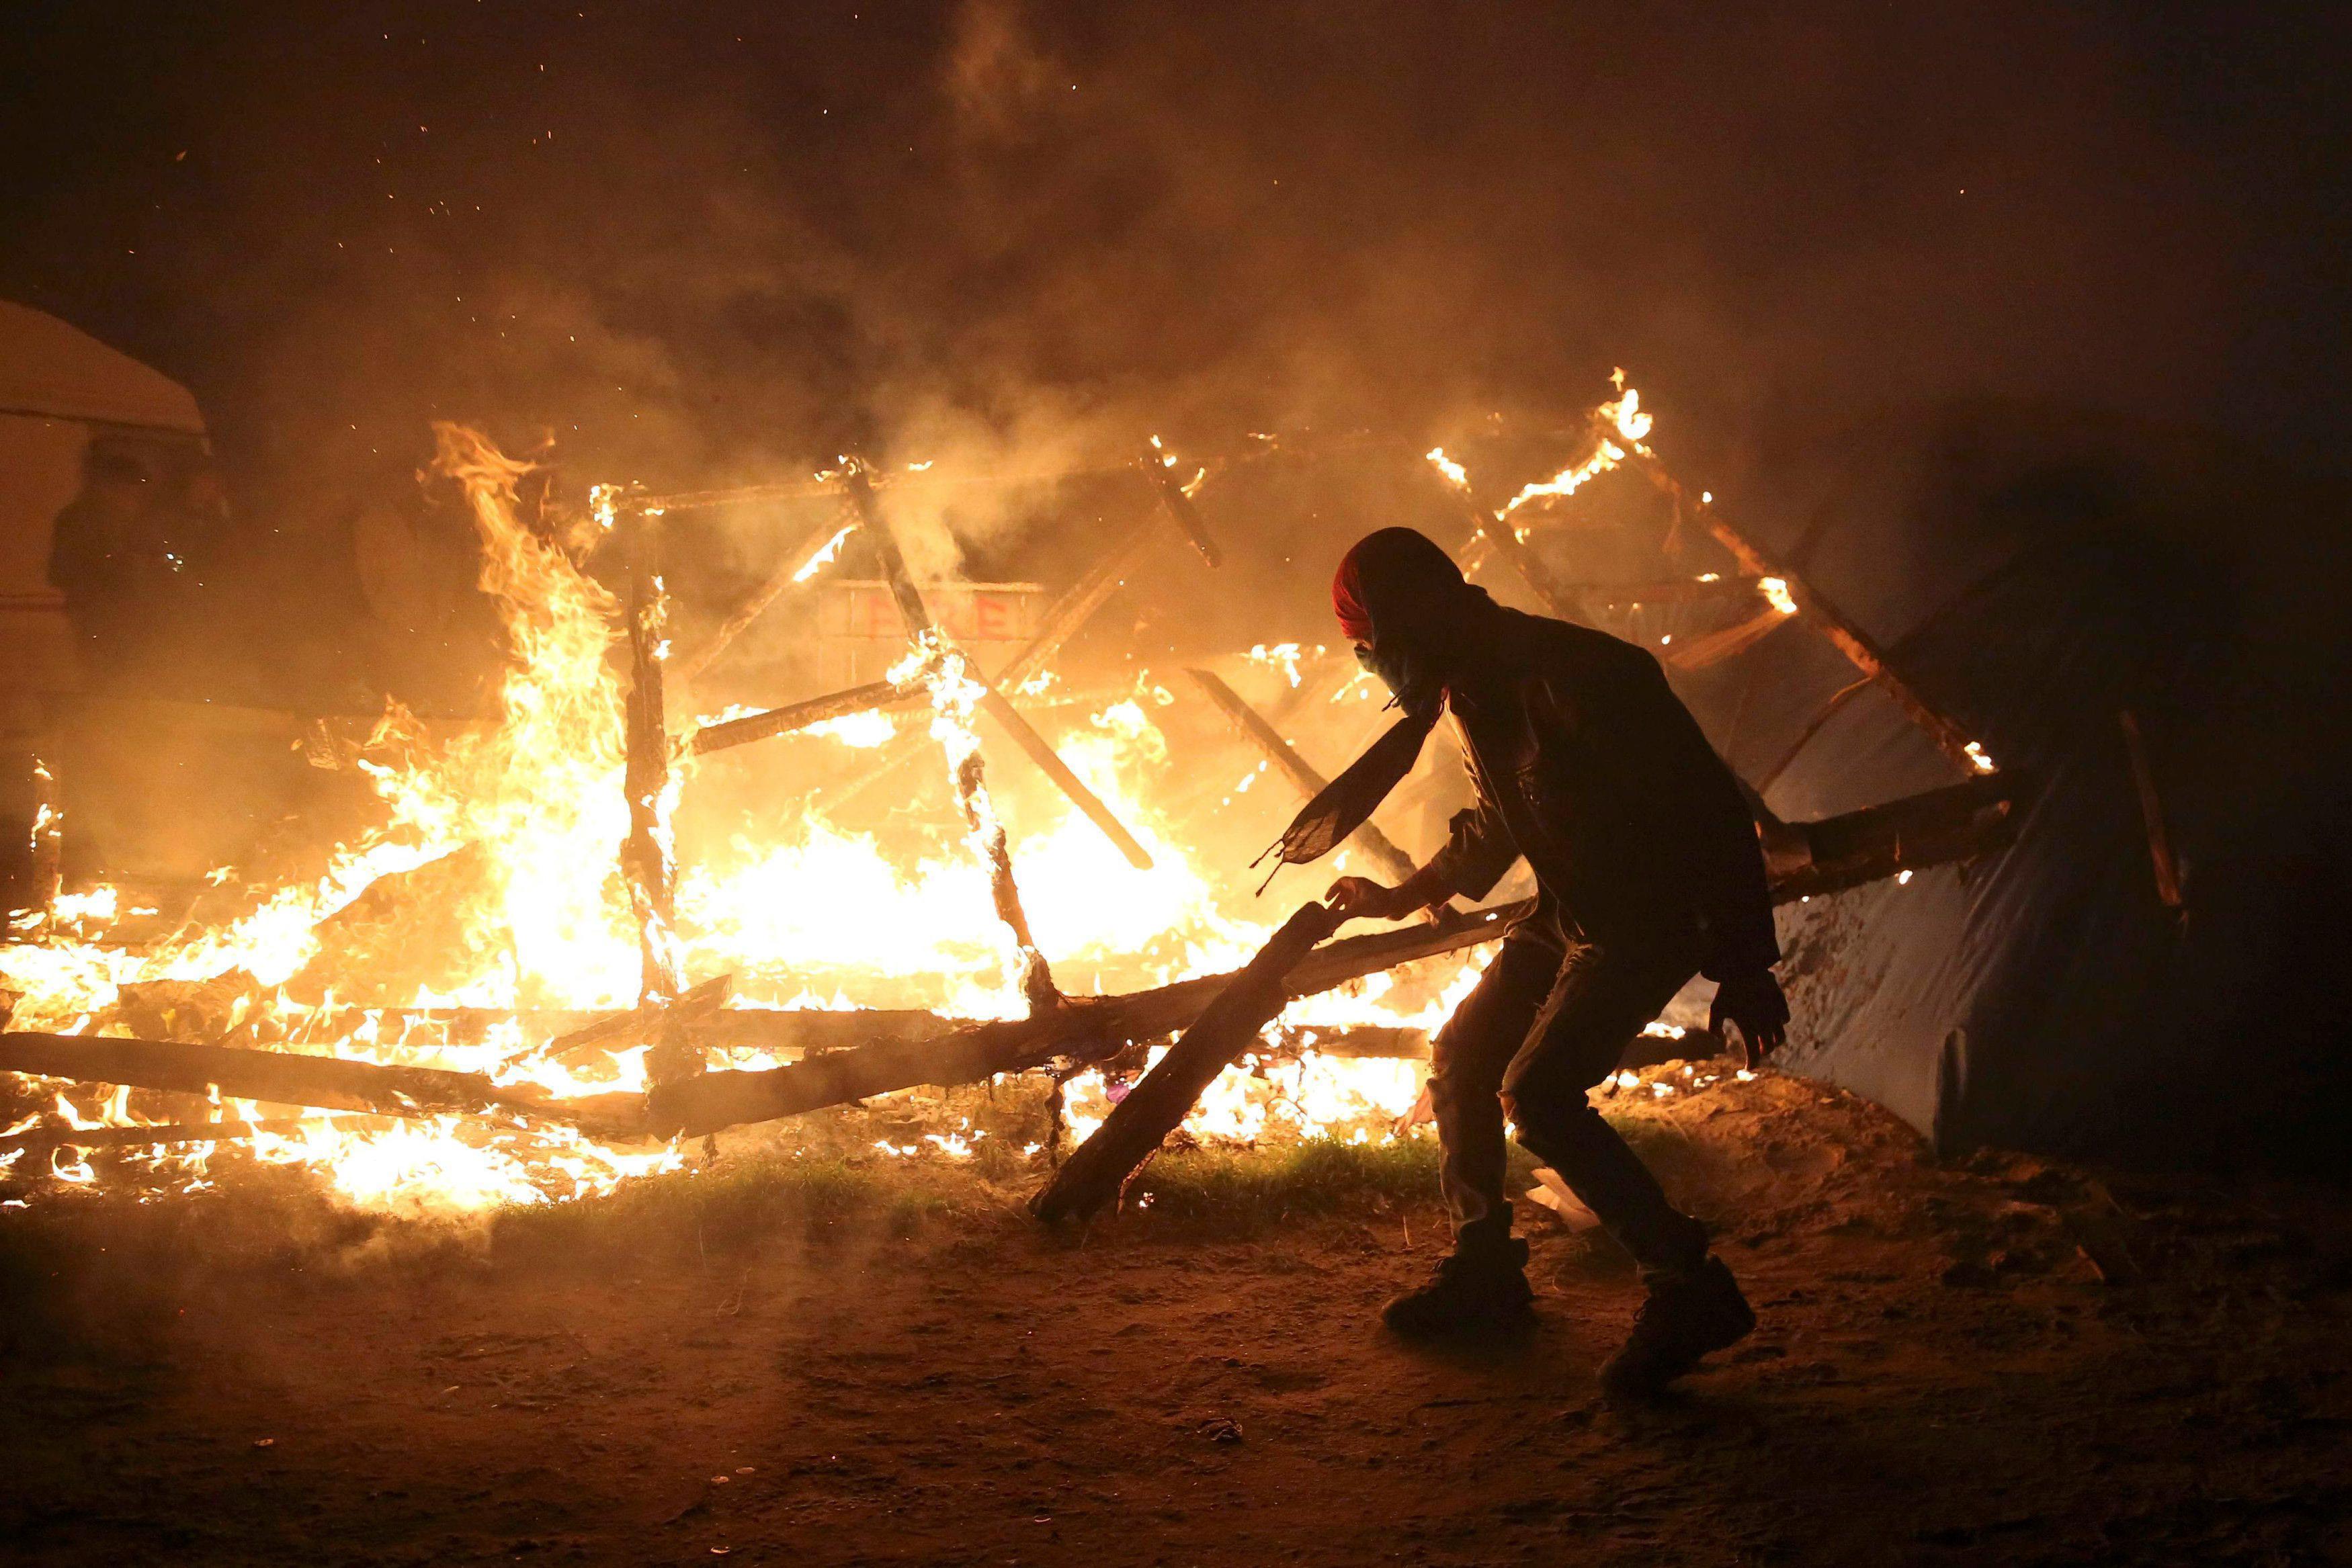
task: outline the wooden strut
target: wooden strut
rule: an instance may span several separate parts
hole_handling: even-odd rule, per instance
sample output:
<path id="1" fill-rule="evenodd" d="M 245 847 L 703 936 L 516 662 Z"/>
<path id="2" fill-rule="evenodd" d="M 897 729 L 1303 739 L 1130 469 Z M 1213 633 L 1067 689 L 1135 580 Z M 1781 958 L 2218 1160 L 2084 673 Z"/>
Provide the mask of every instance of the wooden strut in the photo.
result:
<path id="1" fill-rule="evenodd" d="M 691 683 L 778 599 L 810 576 L 812 564 L 844 534 L 856 526 L 855 519 L 845 525 L 837 517 L 824 525 L 739 605 L 698 650 L 676 662 L 678 678 Z"/>
<path id="2" fill-rule="evenodd" d="M 1973 774 L 1982 769 L 1979 753 L 1969 751 L 1970 736 L 1955 721 L 1927 702 L 1889 663 L 1883 650 L 1850 618 L 1794 571 L 1773 561 L 1754 541 L 1731 524 L 1715 504 L 1696 502 L 1651 451 L 1620 441 L 1620 446 L 1632 446 L 1627 458 L 1685 513 L 1699 517 L 1712 536 L 1730 552 L 1745 573 L 1759 578 L 1773 577 L 1785 583 L 1806 621 L 1813 625 L 1859 669 L 1888 693 L 1916 726 L 1957 764 Z"/>
<path id="3" fill-rule="evenodd" d="M 1303 798 L 1311 800 L 1328 787 L 1328 781 L 1308 765 L 1274 727 L 1213 671 L 1189 667 L 1186 673 L 1240 735 L 1257 748 Z M 1368 821 L 1350 834 L 1388 875 L 1400 882 L 1412 875 L 1417 867 L 1413 861 Z"/>
<path id="4" fill-rule="evenodd" d="M 1674 669 L 1686 673 L 1705 669 L 1748 649 L 1793 618 L 1769 604 L 1747 620 L 1680 643 L 1668 646 L 1661 652 L 1661 661 Z"/>
<path id="5" fill-rule="evenodd" d="M 1151 857 L 1111 811 L 1069 768 L 996 687 L 982 681 L 979 705 L 1061 790 L 1113 843 L 1135 868 L 1150 869 Z M 929 632 L 946 647 L 911 576 L 893 534 L 881 515 L 871 486 L 860 467 L 850 475 L 850 494 L 879 554 L 895 601 L 911 640 Z"/>
<path id="6" fill-rule="evenodd" d="M 855 714 L 898 706 L 911 706 L 925 700 L 925 687 L 919 679 L 877 682 L 697 728 L 687 744 L 695 755 L 706 755 L 810 727 L 816 724 Z"/>

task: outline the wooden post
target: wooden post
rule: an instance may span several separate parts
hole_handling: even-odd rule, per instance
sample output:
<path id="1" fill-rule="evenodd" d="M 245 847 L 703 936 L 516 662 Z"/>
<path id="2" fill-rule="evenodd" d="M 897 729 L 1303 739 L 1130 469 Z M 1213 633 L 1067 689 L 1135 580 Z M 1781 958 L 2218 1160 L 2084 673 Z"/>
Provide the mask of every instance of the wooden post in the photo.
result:
<path id="1" fill-rule="evenodd" d="M 623 868 L 641 952 L 640 1008 L 657 1012 L 679 994 L 679 966 L 674 925 L 675 851 L 668 809 L 670 763 L 663 676 L 667 647 L 667 594 L 661 572 L 657 514 L 625 507 L 619 517 L 626 556 L 625 616 L 631 679 L 625 712 L 625 788 L 629 811 L 629 831 L 623 848 Z M 703 1061 L 674 1029 L 663 1029 L 647 1060 L 648 1078 L 656 1081 L 699 1072 Z"/>

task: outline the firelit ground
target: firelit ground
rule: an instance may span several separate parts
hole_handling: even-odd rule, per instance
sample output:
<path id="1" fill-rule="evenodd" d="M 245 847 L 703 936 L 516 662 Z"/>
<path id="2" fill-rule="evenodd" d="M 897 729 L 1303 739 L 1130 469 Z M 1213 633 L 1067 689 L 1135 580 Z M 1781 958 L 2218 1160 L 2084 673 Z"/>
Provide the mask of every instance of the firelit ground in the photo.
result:
<path id="1" fill-rule="evenodd" d="M 1882 1113 L 1796 1080 L 1770 1077 L 1611 1105 L 1680 1197 L 1714 1223 L 1763 1321 L 1756 1335 L 1656 1410 L 1626 1416 L 1599 1403 L 1593 1370 L 1628 1325 L 1635 1287 L 1621 1256 L 1528 1206 L 1542 1326 L 1521 1343 L 1441 1352 L 1407 1348 L 1376 1329 L 1378 1303 L 1432 1266 L 1441 1233 L 1428 1151 L 1163 1157 L 1150 1206 L 1077 1236 L 1045 1233 L 1017 1209 L 1026 1181 L 932 1163 L 728 1158 L 709 1176 L 463 1233 L 339 1218 L 317 1200 L 258 1180 L 202 1202 L 44 1204 L 9 1216 L 0 1535 L 11 1562 L 229 1563 L 2324 1563 L 2352 1558 L 2352 1380 L 2346 1379 L 2352 1231 L 2341 1193 L 2105 1174 L 2004 1155 L 1939 1168 Z"/>

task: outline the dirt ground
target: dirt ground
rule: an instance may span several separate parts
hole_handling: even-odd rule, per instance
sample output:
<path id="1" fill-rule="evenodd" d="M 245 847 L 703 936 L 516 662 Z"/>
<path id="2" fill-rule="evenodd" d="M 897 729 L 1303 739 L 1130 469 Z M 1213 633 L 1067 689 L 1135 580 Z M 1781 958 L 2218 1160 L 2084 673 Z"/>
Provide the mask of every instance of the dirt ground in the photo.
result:
<path id="1" fill-rule="evenodd" d="M 711 1173 L 696 1186 L 448 1239 L 281 1204 L 268 1238 L 228 1201 L 44 1205 L 7 1215 L 0 1551 L 22 1563 L 2305 1563 L 2352 1561 L 2352 1231 L 2341 1194 L 2090 1173 L 2013 1155 L 1937 1167 L 1882 1113 L 1797 1080 L 1770 1076 L 1657 1100 L 1633 1090 L 1611 1104 L 1683 1200 L 1709 1219 L 1762 1317 L 1759 1333 L 1660 1408 L 1626 1416 L 1598 1403 L 1593 1369 L 1628 1325 L 1635 1290 L 1622 1256 L 1528 1207 L 1542 1326 L 1522 1342 L 1442 1352 L 1407 1347 L 1378 1331 L 1378 1303 L 1432 1266 L 1442 1237 L 1426 1154 L 1161 1160 L 1152 1205 L 1076 1236 L 1045 1232 L 1016 1210 L 1022 1186 L 931 1160 Z"/>

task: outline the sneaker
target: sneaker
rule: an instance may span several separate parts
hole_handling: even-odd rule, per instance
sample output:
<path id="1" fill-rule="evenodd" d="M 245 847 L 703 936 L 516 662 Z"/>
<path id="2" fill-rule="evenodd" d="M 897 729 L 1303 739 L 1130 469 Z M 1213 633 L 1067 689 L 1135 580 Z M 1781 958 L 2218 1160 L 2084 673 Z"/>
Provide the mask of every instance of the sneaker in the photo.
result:
<path id="1" fill-rule="evenodd" d="M 1456 1251 L 1441 1261 L 1429 1283 L 1393 1298 L 1382 1310 L 1382 1321 L 1389 1329 L 1410 1337 L 1432 1337 L 1454 1333 L 1509 1329 L 1531 1319 L 1533 1293 L 1523 1272 L 1529 1254 L 1525 1241 L 1512 1238 L 1499 1244 Z"/>
<path id="2" fill-rule="evenodd" d="M 1706 1354 L 1729 1346 L 1749 1334 L 1757 1319 L 1725 1264 L 1710 1256 L 1693 1277 L 1655 1289 L 1640 1308 L 1628 1340 L 1599 1370 L 1603 1393 L 1614 1403 L 1655 1398 L 1668 1384 L 1693 1369 Z"/>

